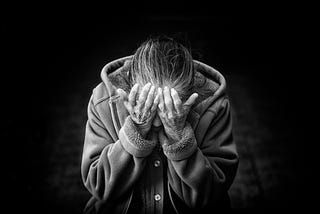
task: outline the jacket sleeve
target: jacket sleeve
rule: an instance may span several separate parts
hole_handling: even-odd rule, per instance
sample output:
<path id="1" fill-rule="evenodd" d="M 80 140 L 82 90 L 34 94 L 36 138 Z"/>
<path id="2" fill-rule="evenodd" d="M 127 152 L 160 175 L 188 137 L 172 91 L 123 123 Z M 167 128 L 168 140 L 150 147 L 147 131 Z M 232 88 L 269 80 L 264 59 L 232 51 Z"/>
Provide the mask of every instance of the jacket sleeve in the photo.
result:
<path id="1" fill-rule="evenodd" d="M 184 136 L 179 142 L 169 143 L 166 138 L 162 135 L 162 145 L 164 152 L 168 159 L 168 179 L 171 187 L 178 196 L 188 207 L 197 208 L 201 208 L 218 201 L 226 194 L 235 176 L 238 164 L 238 155 L 236 149 L 235 143 L 232 136 L 232 125 L 229 101 L 227 98 L 222 98 L 216 111 L 207 112 L 207 116 L 212 118 L 207 127 L 206 133 L 199 147 L 192 129 L 188 123 L 184 130 Z"/>
<path id="2" fill-rule="evenodd" d="M 131 188 L 141 173 L 145 165 L 145 157 L 151 153 L 155 144 L 153 141 L 144 140 L 134 125 L 130 117 L 127 117 L 119 132 L 119 138 L 114 140 L 109 133 L 115 131 L 112 120 L 105 122 L 105 118 L 99 115 L 111 115 L 110 109 L 108 106 L 108 102 L 99 103 L 98 105 L 104 105 L 105 112 L 101 114 L 97 110 L 91 98 L 88 107 L 88 120 L 86 126 L 85 137 L 82 158 L 81 169 L 82 177 L 84 184 L 91 194 L 98 200 L 109 200 L 113 201 L 120 197 L 131 189 Z"/>

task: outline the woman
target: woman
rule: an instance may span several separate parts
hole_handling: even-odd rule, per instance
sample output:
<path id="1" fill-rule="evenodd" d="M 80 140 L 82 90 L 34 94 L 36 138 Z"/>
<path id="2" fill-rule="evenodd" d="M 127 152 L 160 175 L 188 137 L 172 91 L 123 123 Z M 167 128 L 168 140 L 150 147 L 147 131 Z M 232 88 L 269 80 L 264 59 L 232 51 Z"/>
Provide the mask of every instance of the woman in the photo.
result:
<path id="1" fill-rule="evenodd" d="M 106 65 L 103 69 L 101 75 L 103 81 L 94 89 L 88 107 L 88 115 L 82 161 L 82 176 L 84 184 L 92 196 L 86 207 L 85 212 L 90 213 L 186 213 L 198 210 L 218 210 L 231 208 L 227 192 L 234 179 L 238 164 L 238 156 L 232 134 L 232 124 L 230 112 L 230 105 L 226 92 L 226 83 L 224 77 L 216 70 L 198 61 L 192 59 L 190 52 L 183 45 L 171 38 L 155 38 L 144 42 L 137 50 L 134 55 L 116 60 Z"/>

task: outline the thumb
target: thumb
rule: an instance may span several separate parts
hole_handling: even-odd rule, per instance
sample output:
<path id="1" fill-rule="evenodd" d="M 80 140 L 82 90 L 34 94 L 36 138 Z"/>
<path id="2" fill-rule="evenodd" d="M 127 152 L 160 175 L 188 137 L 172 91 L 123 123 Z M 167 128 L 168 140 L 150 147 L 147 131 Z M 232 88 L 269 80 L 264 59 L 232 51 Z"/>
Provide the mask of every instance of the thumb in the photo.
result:
<path id="1" fill-rule="evenodd" d="M 118 88 L 116 91 L 118 95 L 119 95 L 121 100 L 122 100 L 125 107 L 129 113 L 132 112 L 133 108 L 132 107 L 128 101 L 128 97 L 127 93 L 123 90 L 124 89 Z"/>
<path id="2" fill-rule="evenodd" d="M 128 99 L 128 95 L 127 94 L 123 89 L 119 88 L 116 90 L 117 93 L 123 101 L 127 101 Z"/>
<path id="3" fill-rule="evenodd" d="M 184 106 L 190 108 L 195 102 L 198 97 L 198 94 L 197 93 L 193 93 L 184 104 Z"/>

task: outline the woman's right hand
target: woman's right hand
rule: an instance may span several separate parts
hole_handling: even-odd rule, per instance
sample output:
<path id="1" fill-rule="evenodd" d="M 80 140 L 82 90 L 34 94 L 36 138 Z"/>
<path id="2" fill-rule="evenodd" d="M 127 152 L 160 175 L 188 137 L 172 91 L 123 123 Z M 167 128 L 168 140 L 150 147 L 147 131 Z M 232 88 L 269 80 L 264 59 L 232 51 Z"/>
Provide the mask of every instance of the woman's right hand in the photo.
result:
<path id="1" fill-rule="evenodd" d="M 139 130 L 141 135 L 145 138 L 151 128 L 153 119 L 154 119 L 159 101 L 159 96 L 155 87 L 149 83 L 144 85 L 138 97 L 139 88 L 139 84 L 135 84 L 132 88 L 128 97 L 127 93 L 121 89 L 117 89 L 117 92 L 120 96 L 123 101 L 125 106 L 129 113 L 131 118 Z"/>

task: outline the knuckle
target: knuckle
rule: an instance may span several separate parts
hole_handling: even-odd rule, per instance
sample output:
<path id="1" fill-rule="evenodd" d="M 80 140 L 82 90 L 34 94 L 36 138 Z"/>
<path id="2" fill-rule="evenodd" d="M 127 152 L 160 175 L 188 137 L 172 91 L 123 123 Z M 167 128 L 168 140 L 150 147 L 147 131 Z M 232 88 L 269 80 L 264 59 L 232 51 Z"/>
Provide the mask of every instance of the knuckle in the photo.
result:
<path id="1" fill-rule="evenodd" d="M 148 94 L 147 99 L 148 102 L 151 102 L 149 101 L 153 99 L 153 95 L 152 94 Z"/>
<path id="2" fill-rule="evenodd" d="M 154 101 L 154 96 L 151 94 L 149 94 L 147 98 L 147 102 L 153 103 Z"/>
<path id="3" fill-rule="evenodd" d="M 142 102 L 143 100 L 144 99 L 142 94 L 141 94 L 138 99 L 138 102 Z"/>
<path id="4" fill-rule="evenodd" d="M 146 109 L 144 110 L 147 110 L 151 108 L 151 104 L 150 103 L 146 103 L 144 108 Z"/>
<path id="5" fill-rule="evenodd" d="M 152 112 L 154 112 L 156 109 L 157 108 L 153 105 L 150 110 Z"/>
<path id="6" fill-rule="evenodd" d="M 149 101 L 151 100 L 145 102 L 145 106 L 148 107 L 152 106 L 153 103 L 151 102 Z"/>
<path id="7" fill-rule="evenodd" d="M 143 95 L 144 94 L 147 94 L 149 92 L 149 88 L 146 84 L 145 86 L 142 90 Z"/>
<path id="8" fill-rule="evenodd" d="M 179 99 L 179 97 L 177 93 L 175 91 L 172 95 L 175 99 Z"/>
<path id="9" fill-rule="evenodd" d="M 146 94 L 141 94 L 140 99 L 142 101 L 146 100 L 147 96 Z"/>
<path id="10" fill-rule="evenodd" d="M 133 98 L 136 94 L 137 93 L 136 90 L 131 90 L 129 94 L 129 97 Z"/>
<path id="11" fill-rule="evenodd" d="M 150 89 L 146 86 L 148 85 L 145 85 L 142 90 L 142 93 L 147 93 L 149 90 Z"/>
<path id="12" fill-rule="evenodd" d="M 177 101 L 176 104 L 177 107 L 181 107 L 182 104 L 181 101 Z"/>
<path id="13" fill-rule="evenodd" d="M 140 112 L 140 110 L 138 106 L 136 106 L 136 108 L 135 106 L 133 110 L 135 114 L 139 114 Z"/>
<path id="14" fill-rule="evenodd" d="M 166 106 L 167 105 L 171 105 L 172 104 L 171 100 L 167 99 L 165 101 Z"/>
<path id="15" fill-rule="evenodd" d="M 174 119 L 174 115 L 172 113 L 168 113 L 167 118 L 170 120 Z"/>

